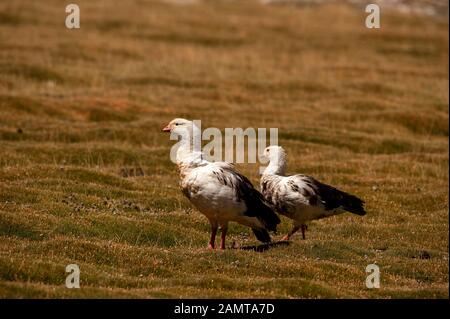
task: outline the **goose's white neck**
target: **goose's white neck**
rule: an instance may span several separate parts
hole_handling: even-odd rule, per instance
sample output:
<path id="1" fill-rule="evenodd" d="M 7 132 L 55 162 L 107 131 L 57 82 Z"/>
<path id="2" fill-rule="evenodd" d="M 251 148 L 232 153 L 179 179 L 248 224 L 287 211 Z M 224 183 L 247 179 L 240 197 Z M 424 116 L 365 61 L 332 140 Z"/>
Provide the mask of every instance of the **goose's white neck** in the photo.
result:
<path id="1" fill-rule="evenodd" d="M 283 176 L 285 175 L 286 165 L 286 157 L 282 154 L 277 154 L 276 156 L 272 156 L 270 159 L 269 165 L 264 169 L 263 175 L 276 175 Z"/>
<path id="2" fill-rule="evenodd" d="M 192 134 L 187 133 L 180 135 L 181 139 L 178 143 L 178 148 L 176 152 L 176 161 L 179 166 L 197 165 L 204 161 L 204 157 L 201 151 L 200 146 L 196 144 L 200 141 L 192 138 Z M 194 132 L 196 131 L 194 128 Z"/>

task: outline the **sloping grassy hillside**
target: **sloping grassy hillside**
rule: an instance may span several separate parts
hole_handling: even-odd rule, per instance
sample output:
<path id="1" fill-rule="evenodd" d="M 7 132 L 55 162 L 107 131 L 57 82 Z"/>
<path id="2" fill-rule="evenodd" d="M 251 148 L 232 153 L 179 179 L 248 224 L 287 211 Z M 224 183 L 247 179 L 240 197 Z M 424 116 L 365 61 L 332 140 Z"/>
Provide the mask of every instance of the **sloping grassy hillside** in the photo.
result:
<path id="1" fill-rule="evenodd" d="M 448 22 L 382 11 L 382 28 L 376 31 L 364 28 L 365 11 L 344 5 L 310 7 L 264 6 L 252 1 L 228 2 L 212 1 L 186 6 L 150 1 L 77 1 L 81 9 L 81 30 L 65 29 L 65 1 L 0 1 L 0 297 L 261 297 L 292 298 L 353 297 L 357 298 L 448 297 Z M 175 116 L 202 120 L 204 127 L 279 127 L 280 143 L 289 152 L 289 172 L 309 174 L 366 199 L 368 215 L 362 218 L 348 214 L 311 223 L 305 242 L 297 235 L 291 244 L 260 253 L 240 250 L 208 251 L 209 226 L 205 218 L 196 212 L 178 189 L 176 167 L 168 160 L 172 141 L 159 130 Z M 370 290 L 365 287 L 365 267 L 372 262 L 381 266 L 381 288 Z M 81 289 L 65 289 L 65 265 L 77 263 L 81 270 Z M 230 241 L 245 245 L 257 244 L 249 229 L 233 224 L 229 232 Z M 242 165 L 238 168 L 258 185 L 258 165 Z M 290 221 L 283 218 L 277 240 L 290 228 Z"/>

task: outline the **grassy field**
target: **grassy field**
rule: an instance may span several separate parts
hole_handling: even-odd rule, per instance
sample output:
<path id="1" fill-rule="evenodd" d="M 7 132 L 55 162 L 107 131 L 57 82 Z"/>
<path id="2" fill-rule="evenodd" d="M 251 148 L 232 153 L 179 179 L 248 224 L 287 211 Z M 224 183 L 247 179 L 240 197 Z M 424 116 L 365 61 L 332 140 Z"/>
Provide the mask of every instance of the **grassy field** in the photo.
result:
<path id="1" fill-rule="evenodd" d="M 365 10 L 343 5 L 329 5 L 305 7 L 269 6 L 250 1 L 232 2 L 210 1 L 204 4 L 180 5 L 141 0 L 123 1 L 76 1 L 81 9 L 81 29 L 69 30 L 64 27 L 66 1 L 42 1 L 0 1 L 0 297 L 76 298 L 81 297 L 146 297 L 391 298 L 449 298 L 448 151 L 448 21 L 382 11 L 382 29 L 365 29 Z M 311 223 L 305 241 L 297 234 L 290 245 L 261 252 L 237 250 L 207 251 L 209 232 L 208 220 L 194 210 L 178 189 L 178 174 L 168 155 L 173 142 L 159 130 L 175 116 L 202 120 L 204 127 L 279 127 L 279 143 L 289 152 L 289 172 L 309 174 L 366 199 L 368 214 L 363 218 L 347 214 Z M 228 240 L 244 245 L 257 244 L 249 229 L 232 223 Z M 65 289 L 65 265 L 77 263 L 81 270 L 81 289 Z M 372 262 L 381 266 L 381 289 L 365 288 L 366 266 Z M 258 185 L 258 165 L 238 165 L 239 169 Z M 289 230 L 291 222 L 283 217 L 276 240 Z"/>

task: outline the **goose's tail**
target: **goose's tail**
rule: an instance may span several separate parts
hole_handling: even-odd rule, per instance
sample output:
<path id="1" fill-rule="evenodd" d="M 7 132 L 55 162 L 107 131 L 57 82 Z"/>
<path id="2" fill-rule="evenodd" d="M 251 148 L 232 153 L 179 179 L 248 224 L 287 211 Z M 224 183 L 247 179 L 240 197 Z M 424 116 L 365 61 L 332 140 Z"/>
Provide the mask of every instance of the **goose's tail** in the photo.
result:
<path id="1" fill-rule="evenodd" d="M 276 233 L 277 225 L 281 222 L 277 214 L 263 201 L 262 200 L 259 209 L 257 210 L 258 214 L 256 217 L 260 220 L 268 231 L 272 231 Z"/>
<path id="2" fill-rule="evenodd" d="M 267 230 L 264 229 L 252 228 L 252 230 L 258 240 L 264 243 L 268 243 L 271 242 L 271 238 Z"/>
<path id="3" fill-rule="evenodd" d="M 342 205 L 343 209 L 351 213 L 362 216 L 366 215 L 366 212 L 364 208 L 364 201 L 357 197 L 346 193 L 343 199 L 342 200 Z"/>

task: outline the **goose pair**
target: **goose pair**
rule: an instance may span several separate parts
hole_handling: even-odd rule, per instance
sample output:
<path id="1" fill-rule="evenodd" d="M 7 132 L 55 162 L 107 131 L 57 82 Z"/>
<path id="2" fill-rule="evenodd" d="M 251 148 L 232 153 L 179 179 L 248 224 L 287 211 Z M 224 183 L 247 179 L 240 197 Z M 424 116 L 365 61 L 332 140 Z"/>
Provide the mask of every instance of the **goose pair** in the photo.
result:
<path id="1" fill-rule="evenodd" d="M 229 222 L 232 221 L 250 227 L 258 240 L 265 243 L 272 241 L 268 231 L 275 232 L 280 220 L 274 210 L 294 220 L 293 230 L 283 238 L 288 239 L 302 227 L 303 235 L 308 221 L 338 214 L 346 210 L 361 215 L 365 214 L 362 201 L 356 197 L 340 191 L 330 186 L 321 183 L 306 175 L 283 176 L 286 165 L 286 154 L 281 147 L 272 146 L 265 149 L 264 154 L 271 161 L 262 176 L 261 181 L 262 194 L 256 190 L 248 179 L 237 171 L 232 164 L 224 162 L 210 162 L 205 159 L 202 152 L 193 150 L 192 142 L 194 134 L 198 134 L 199 130 L 192 122 L 185 119 L 178 118 L 171 121 L 163 130 L 181 137 L 175 158 L 180 174 L 180 187 L 183 193 L 198 210 L 209 219 L 211 227 L 211 235 L 208 247 L 214 250 L 217 231 L 221 227 L 221 239 L 220 248 L 225 250 L 225 242 Z"/>

